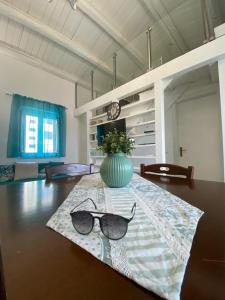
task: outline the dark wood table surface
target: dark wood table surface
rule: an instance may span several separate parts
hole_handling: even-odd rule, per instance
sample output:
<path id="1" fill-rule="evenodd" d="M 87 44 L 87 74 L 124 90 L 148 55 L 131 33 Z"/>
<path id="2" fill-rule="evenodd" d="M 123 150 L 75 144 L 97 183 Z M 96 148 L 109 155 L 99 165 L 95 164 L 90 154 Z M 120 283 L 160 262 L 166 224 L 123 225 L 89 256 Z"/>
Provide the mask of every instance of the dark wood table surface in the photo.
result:
<path id="1" fill-rule="evenodd" d="M 0 300 L 4 299 L 6 293 L 7 300 L 96 300 L 124 299 L 129 300 L 148 300 L 160 298 L 131 281 L 96 259 L 84 250 L 77 246 L 67 239 L 46 227 L 45 224 L 65 199 L 80 177 L 49 182 L 41 181 L 13 184 L 0 187 L 0 239 L 1 243 L 0 280 Z M 198 225 L 185 275 L 181 293 L 181 300 L 225 300 L 225 183 L 220 183 L 194 180 L 190 185 L 179 179 L 173 179 L 169 182 L 161 181 L 155 177 L 151 177 L 150 180 L 205 212 Z"/>

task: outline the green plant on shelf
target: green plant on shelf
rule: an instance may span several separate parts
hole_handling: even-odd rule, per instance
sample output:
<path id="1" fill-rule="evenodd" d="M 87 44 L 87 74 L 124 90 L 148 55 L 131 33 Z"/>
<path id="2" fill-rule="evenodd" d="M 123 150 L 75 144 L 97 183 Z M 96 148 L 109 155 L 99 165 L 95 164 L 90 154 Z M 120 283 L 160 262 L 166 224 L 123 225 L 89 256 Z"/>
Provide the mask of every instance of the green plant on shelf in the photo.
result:
<path id="1" fill-rule="evenodd" d="M 104 153 L 111 154 L 120 153 L 120 152 L 124 153 L 128 155 L 131 155 L 132 151 L 135 149 L 134 144 L 135 143 L 134 139 L 128 137 L 125 132 L 119 132 L 115 129 L 112 131 L 107 133 L 105 136 L 101 145 L 97 147 L 97 150 L 101 151 Z"/>

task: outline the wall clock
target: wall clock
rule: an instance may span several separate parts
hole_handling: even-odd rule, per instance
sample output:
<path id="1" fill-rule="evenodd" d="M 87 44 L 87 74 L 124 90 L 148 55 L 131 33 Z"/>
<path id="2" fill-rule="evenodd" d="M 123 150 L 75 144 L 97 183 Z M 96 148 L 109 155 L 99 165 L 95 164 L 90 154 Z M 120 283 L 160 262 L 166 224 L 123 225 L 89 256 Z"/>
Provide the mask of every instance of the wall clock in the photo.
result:
<path id="1" fill-rule="evenodd" d="M 120 106 L 119 102 L 112 102 L 109 106 L 107 110 L 108 121 L 109 120 L 114 120 L 118 118 L 120 114 L 121 110 L 121 106 Z"/>

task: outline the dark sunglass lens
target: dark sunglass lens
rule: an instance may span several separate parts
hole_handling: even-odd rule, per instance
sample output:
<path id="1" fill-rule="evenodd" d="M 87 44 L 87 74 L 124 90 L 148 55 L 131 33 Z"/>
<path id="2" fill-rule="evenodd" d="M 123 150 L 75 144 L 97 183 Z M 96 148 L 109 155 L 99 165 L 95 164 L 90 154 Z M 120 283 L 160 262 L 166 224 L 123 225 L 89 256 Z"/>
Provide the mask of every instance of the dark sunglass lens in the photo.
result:
<path id="1" fill-rule="evenodd" d="M 110 215 L 109 213 L 108 215 L 104 215 L 101 219 L 101 224 L 102 230 L 105 236 L 111 239 L 117 240 L 121 238 L 126 234 L 127 230 L 127 221 L 123 217 L 115 215 Z"/>
<path id="2" fill-rule="evenodd" d="M 77 211 L 72 214 L 72 222 L 74 227 L 78 232 L 82 234 L 86 234 L 90 233 L 93 227 L 94 220 L 91 214 L 85 211 Z"/>

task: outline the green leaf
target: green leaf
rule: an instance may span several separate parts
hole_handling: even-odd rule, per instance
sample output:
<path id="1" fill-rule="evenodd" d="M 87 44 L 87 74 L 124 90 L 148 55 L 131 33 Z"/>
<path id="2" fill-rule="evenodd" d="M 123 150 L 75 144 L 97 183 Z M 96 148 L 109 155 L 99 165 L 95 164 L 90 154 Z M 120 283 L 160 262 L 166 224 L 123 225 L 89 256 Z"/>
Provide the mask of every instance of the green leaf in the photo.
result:
<path id="1" fill-rule="evenodd" d="M 107 133 L 105 136 L 101 145 L 97 147 L 97 150 L 103 151 L 103 153 L 111 154 L 116 153 L 122 152 L 126 154 L 131 154 L 131 152 L 135 149 L 134 144 L 135 143 L 134 140 L 128 137 L 127 138 L 126 132 L 119 132 L 115 129 L 112 131 Z"/>

